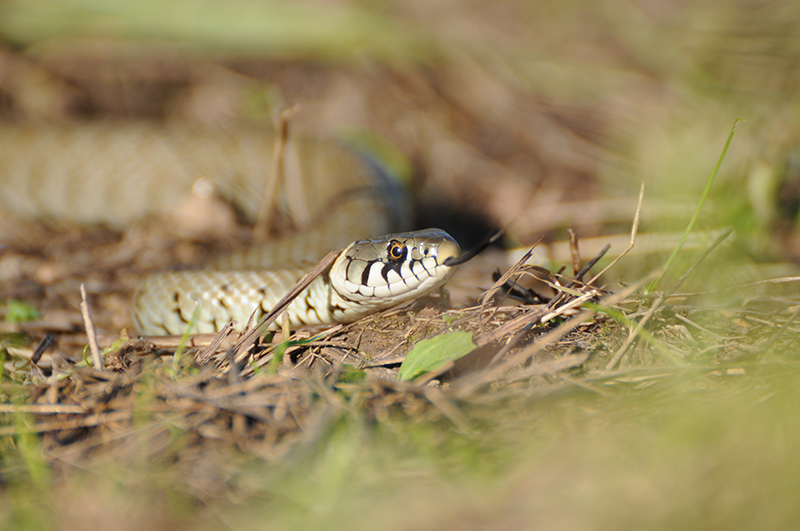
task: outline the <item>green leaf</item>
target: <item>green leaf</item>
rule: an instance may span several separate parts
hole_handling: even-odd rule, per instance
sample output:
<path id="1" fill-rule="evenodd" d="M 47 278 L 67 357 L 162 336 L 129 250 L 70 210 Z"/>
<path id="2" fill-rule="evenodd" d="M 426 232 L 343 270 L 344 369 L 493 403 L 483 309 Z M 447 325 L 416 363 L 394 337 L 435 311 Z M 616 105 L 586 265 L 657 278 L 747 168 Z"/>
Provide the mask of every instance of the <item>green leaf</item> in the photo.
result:
<path id="1" fill-rule="evenodd" d="M 413 347 L 400 367 L 398 379 L 404 381 L 413 379 L 425 373 L 438 369 L 449 361 L 457 359 L 472 351 L 475 347 L 472 341 L 472 332 L 454 332 L 433 337 L 433 338 L 420 341 Z"/>

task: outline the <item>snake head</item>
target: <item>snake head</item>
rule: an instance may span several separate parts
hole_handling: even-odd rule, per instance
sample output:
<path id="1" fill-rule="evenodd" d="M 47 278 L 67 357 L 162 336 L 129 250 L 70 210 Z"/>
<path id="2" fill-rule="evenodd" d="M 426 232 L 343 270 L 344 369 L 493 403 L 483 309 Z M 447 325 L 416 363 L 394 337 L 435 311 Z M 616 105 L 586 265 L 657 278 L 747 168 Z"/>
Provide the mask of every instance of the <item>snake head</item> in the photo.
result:
<path id="1" fill-rule="evenodd" d="M 333 264 L 329 276 L 333 291 L 342 301 L 331 301 L 334 311 L 343 311 L 349 321 L 369 313 L 418 298 L 442 286 L 454 274 L 456 267 L 445 265 L 446 259 L 459 256 L 461 252 L 458 243 L 447 233 L 440 229 L 427 229 L 419 231 L 389 235 L 379 239 L 356 241 L 346 248 Z"/>

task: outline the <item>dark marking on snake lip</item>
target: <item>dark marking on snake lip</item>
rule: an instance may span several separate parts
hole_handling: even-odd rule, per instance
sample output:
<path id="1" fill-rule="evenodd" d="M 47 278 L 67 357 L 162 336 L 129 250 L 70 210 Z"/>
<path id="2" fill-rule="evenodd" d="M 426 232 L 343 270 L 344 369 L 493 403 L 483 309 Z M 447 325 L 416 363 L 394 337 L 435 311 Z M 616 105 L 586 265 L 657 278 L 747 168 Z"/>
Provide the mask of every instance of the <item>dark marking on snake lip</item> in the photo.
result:
<path id="1" fill-rule="evenodd" d="M 180 294 L 178 291 L 174 291 L 172 295 L 173 300 L 176 304 L 176 308 L 179 303 L 180 299 Z"/>
<path id="2" fill-rule="evenodd" d="M 345 269 L 345 276 L 348 280 L 351 278 L 350 267 L 354 264 L 355 260 L 351 258 L 347 257 L 348 262 L 347 265 Z"/>
<path id="3" fill-rule="evenodd" d="M 228 292 L 230 289 L 230 284 L 228 283 L 224 283 L 219 286 L 219 289 L 224 292 Z"/>
<path id="4" fill-rule="evenodd" d="M 267 293 L 267 292 L 266 288 L 262 286 L 257 289 L 257 291 L 262 297 L 266 297 Z"/>
<path id="5" fill-rule="evenodd" d="M 388 275 L 389 271 L 395 271 L 402 279 L 402 263 L 398 262 L 389 262 L 384 264 L 383 268 L 381 270 L 381 275 L 388 285 L 389 283 Z"/>
<path id="6" fill-rule="evenodd" d="M 366 267 L 362 270 L 361 277 L 361 284 L 365 286 L 369 286 L 368 285 L 370 270 L 373 264 L 371 263 L 367 263 Z"/>
<path id="7" fill-rule="evenodd" d="M 409 265 L 409 270 L 414 277 L 419 281 L 421 281 L 421 280 L 414 269 L 415 264 L 417 263 L 421 263 L 421 261 L 419 260 L 412 260 L 410 264 Z M 424 264 L 423 267 L 424 269 Z"/>
<path id="8" fill-rule="evenodd" d="M 421 265 L 424 271 L 427 273 L 429 277 L 434 276 L 430 273 L 432 272 L 426 267 L 425 262 L 424 260 L 420 260 L 419 262 Z"/>

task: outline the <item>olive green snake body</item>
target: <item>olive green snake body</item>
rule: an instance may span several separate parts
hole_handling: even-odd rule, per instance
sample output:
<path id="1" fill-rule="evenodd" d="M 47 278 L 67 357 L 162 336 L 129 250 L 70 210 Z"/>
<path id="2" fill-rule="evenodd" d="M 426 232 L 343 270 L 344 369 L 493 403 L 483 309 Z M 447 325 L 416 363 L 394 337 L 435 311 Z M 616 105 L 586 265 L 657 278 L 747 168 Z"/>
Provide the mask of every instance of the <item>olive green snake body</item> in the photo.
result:
<path id="1" fill-rule="evenodd" d="M 266 313 L 324 253 L 344 247 L 337 260 L 285 310 L 291 327 L 353 321 L 367 314 L 411 300 L 443 285 L 455 270 L 443 262 L 461 253 L 456 242 L 439 229 L 382 236 L 403 228 L 407 209 L 404 195 L 377 163 L 329 140 L 305 139 L 288 142 L 285 153 L 284 180 L 274 200 L 278 213 L 300 228 L 296 234 L 216 260 L 213 269 L 159 273 L 145 278 L 134 294 L 131 316 L 140 334 L 151 335 L 215 332 L 234 320 L 241 331 L 248 319 Z M 138 124 L 95 123 L 76 126 L 0 127 L 0 209 L 25 218 L 47 218 L 82 224 L 102 224 L 120 228 L 144 219 L 168 216 L 200 178 L 212 183 L 214 189 L 248 219 L 255 218 L 272 165 L 273 135 L 260 130 L 217 131 Z"/>

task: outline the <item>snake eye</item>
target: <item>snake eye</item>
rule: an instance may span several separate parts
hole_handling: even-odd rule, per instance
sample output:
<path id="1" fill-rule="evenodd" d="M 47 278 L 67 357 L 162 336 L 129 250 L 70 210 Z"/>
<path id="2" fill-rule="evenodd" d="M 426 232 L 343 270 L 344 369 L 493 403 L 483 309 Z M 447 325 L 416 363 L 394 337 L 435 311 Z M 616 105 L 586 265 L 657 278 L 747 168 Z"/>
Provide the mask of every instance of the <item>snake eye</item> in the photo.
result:
<path id="1" fill-rule="evenodd" d="M 406 248 L 404 244 L 397 242 L 392 242 L 389 247 L 388 251 L 390 259 L 395 260 L 399 260 L 404 257 Z"/>

